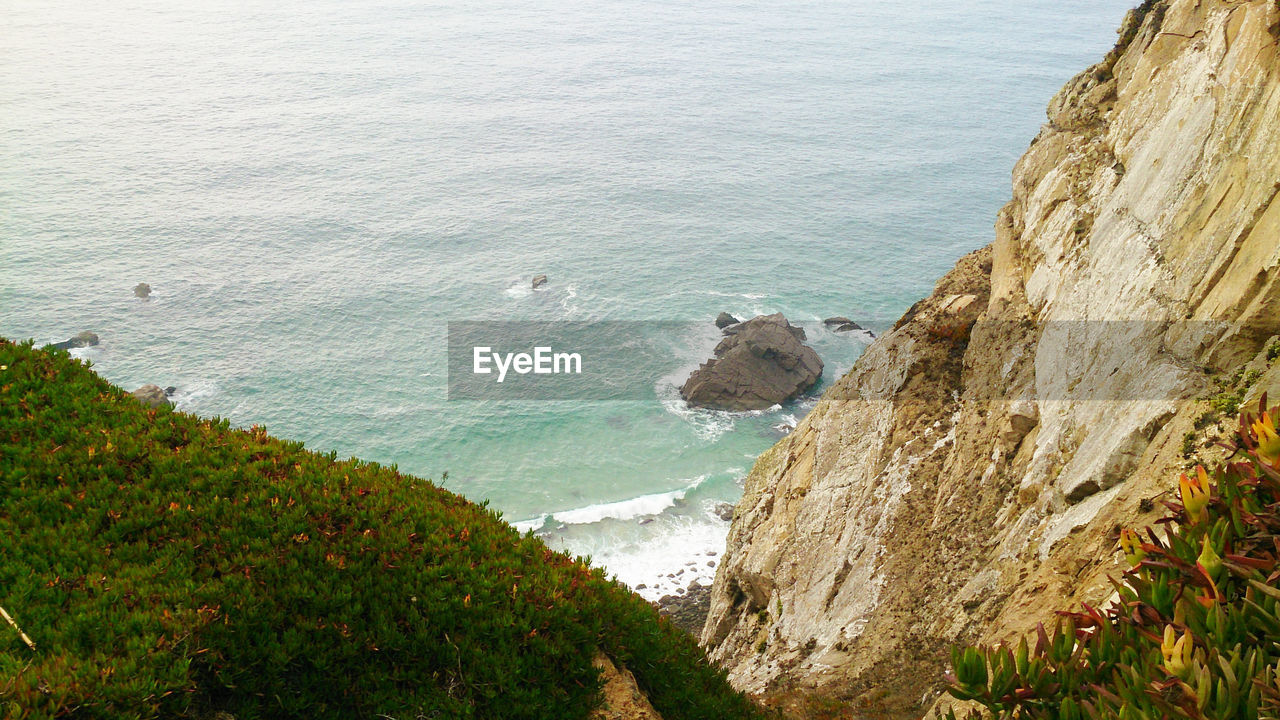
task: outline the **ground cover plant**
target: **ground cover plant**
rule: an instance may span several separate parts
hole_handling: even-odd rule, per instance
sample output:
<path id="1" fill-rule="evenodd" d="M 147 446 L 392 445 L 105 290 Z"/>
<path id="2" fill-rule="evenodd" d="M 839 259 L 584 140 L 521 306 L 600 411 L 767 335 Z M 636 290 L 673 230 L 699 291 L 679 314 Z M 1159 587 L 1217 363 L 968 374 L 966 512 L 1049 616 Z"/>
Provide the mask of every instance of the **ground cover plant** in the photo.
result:
<path id="1" fill-rule="evenodd" d="M 1277 433 L 1280 406 L 1267 411 L 1265 395 L 1255 411 L 1243 413 L 1226 462 L 1211 472 L 1199 467 L 1179 479 L 1179 501 L 1167 503 L 1169 512 L 1158 528 L 1122 529 L 1118 543 L 1130 567 L 1116 583 L 1117 597 L 1104 611 L 1086 606 L 1081 611 L 1062 614 L 1052 633 L 1041 627 L 1034 639 L 1012 646 L 954 648 L 950 694 L 981 706 L 971 717 L 1080 719 L 1249 718 L 1280 717 L 1280 437 Z"/>
<path id="2" fill-rule="evenodd" d="M 665 718 L 749 718 L 758 712 L 710 665 L 692 639 L 657 615 L 652 607 L 584 562 L 550 550 L 534 536 L 516 532 L 492 511 L 390 467 L 307 451 L 300 443 L 272 438 L 263 428 L 234 429 L 225 421 L 144 406 L 66 354 L 0 339 L 0 603 L 13 623 L 0 619 L 0 707 L 5 718 L 110 718 L 207 717 L 225 710 L 240 720 L 275 717 L 340 718 L 583 718 L 600 703 L 599 678 L 591 660 L 601 651 L 633 671 L 640 686 Z"/>

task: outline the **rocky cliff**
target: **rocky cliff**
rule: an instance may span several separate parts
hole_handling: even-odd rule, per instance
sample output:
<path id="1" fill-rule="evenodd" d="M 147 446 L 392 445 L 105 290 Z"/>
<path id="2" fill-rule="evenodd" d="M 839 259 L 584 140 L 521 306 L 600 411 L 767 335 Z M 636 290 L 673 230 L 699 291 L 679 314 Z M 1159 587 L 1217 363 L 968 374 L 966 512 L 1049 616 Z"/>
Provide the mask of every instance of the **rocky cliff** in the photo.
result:
<path id="1" fill-rule="evenodd" d="M 1274 1 L 1167 0 L 1147 3 L 1126 17 L 1116 50 L 1068 84 L 1049 104 L 1048 122 L 1014 171 L 1014 196 L 998 217 L 994 243 L 966 257 L 835 385 L 793 433 L 759 458 L 747 480 L 713 590 L 711 611 L 701 639 L 738 687 L 756 692 L 817 691 L 893 715 L 918 715 L 937 697 L 950 644 L 1013 637 L 1079 601 L 1101 602 L 1110 594 L 1116 528 L 1150 519 L 1179 469 L 1205 452 L 1195 441 L 1226 404 L 1269 385 L 1280 398 L 1280 369 L 1265 349 L 1280 330 L 1280 6 Z"/>

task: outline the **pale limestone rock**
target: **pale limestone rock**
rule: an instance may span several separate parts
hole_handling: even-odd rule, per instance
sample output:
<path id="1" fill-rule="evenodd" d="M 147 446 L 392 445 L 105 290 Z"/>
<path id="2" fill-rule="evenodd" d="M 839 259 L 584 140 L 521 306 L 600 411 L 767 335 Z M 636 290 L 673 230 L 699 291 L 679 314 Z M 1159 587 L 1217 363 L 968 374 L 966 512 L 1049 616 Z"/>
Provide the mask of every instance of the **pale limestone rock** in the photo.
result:
<path id="1" fill-rule="evenodd" d="M 1014 170 L 1014 199 L 999 213 L 992 247 L 966 257 L 890 332 L 879 338 L 792 433 L 759 458 L 745 484 L 718 572 L 702 640 L 738 688 L 757 692 L 784 686 L 857 694 L 887 712 L 916 712 L 940 688 L 946 647 L 955 642 L 1009 640 L 1078 601 L 1101 602 L 1111 593 L 1116 526 L 1151 522 L 1182 465 L 1181 439 L 1205 408 L 1196 399 L 1209 389 L 1205 368 L 1229 372 L 1253 360 L 1280 328 L 1280 63 L 1272 27 L 1280 23 L 1280 9 L 1272 1 L 1171 0 L 1127 17 L 1121 45 L 1102 63 L 1071 81 L 1050 103 L 1048 123 Z M 1248 392 L 1254 397 L 1266 386 L 1280 402 L 1280 372 L 1273 362 Z"/>

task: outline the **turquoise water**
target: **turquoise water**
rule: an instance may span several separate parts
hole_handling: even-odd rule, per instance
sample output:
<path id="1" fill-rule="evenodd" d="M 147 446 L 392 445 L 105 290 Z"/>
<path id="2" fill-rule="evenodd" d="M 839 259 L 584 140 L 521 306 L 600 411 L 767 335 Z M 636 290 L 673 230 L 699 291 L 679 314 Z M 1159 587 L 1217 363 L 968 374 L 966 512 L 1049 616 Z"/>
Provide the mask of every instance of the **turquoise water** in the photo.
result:
<path id="1" fill-rule="evenodd" d="M 406 1 L 33 3 L 0 0 L 0 334 L 48 342 L 93 329 L 103 343 L 80 353 L 115 383 L 174 385 L 179 409 L 267 428 L 317 448 L 393 464 L 485 501 L 564 548 L 592 556 L 652 597 L 711 573 L 728 525 L 712 513 L 715 503 L 735 500 L 749 465 L 813 400 L 749 416 L 688 410 L 674 389 L 718 338 L 710 320 L 722 309 L 741 316 L 780 311 L 806 326 L 833 379 L 852 365 L 866 338 L 830 334 L 814 321 L 839 313 L 882 329 L 924 293 L 958 256 L 989 241 L 996 211 L 1009 195 L 1009 169 L 1037 131 L 1048 99 L 1066 79 L 1104 54 L 1128 2 L 868 2 Z M 649 397 L 613 402 L 451 402 L 446 398 L 445 337 L 448 320 L 690 320 L 703 325 L 662 338 L 672 359 Z M 155 289 L 147 302 L 131 296 L 138 281 Z M 552 278 L 542 291 L 527 288 L 535 272 Z"/>

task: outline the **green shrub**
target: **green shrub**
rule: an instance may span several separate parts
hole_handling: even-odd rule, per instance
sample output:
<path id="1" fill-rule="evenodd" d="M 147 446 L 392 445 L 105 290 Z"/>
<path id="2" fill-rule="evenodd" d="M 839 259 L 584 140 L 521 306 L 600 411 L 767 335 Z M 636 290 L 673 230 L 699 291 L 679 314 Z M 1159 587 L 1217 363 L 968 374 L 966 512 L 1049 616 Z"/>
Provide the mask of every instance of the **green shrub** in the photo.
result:
<path id="1" fill-rule="evenodd" d="M 1062 613 L 1052 634 L 1041 625 L 1032 645 L 1025 638 L 1015 647 L 953 649 L 951 695 L 980 704 L 971 717 L 1081 719 L 1086 718 L 1155 719 L 1180 717 L 1213 719 L 1275 717 L 1280 710 L 1280 571 L 1276 540 L 1280 533 L 1280 443 L 1274 420 L 1280 407 L 1263 414 L 1263 398 L 1258 415 L 1242 417 L 1233 456 L 1211 476 L 1201 468 L 1180 482 L 1181 503 L 1167 503 L 1172 513 L 1160 521 L 1169 529 L 1165 542 L 1148 528 L 1145 537 L 1128 528 L 1121 533 L 1121 547 L 1131 567 L 1116 584 L 1118 599 L 1104 611 L 1085 606 L 1081 612 Z"/>
<path id="2" fill-rule="evenodd" d="M 1181 448 L 1181 453 L 1184 458 L 1189 458 L 1195 454 L 1197 436 L 1195 432 L 1187 432 L 1183 438 Z"/>
<path id="3" fill-rule="evenodd" d="M 0 339 L 0 604 L 35 644 L 34 651 L 9 624 L 0 623 L 0 709 L 6 718 L 127 718 L 198 717 L 224 709 L 242 720 L 271 717 L 583 718 L 600 703 L 599 678 L 591 660 L 601 650 L 631 669 L 655 706 L 667 718 L 755 717 L 754 705 L 733 691 L 692 641 L 646 603 L 583 562 L 550 550 L 530 534 L 522 536 L 490 510 L 392 468 L 305 451 L 300 443 L 270 438 L 264 429 L 234 430 L 226 421 L 146 408 L 61 351 L 41 351 Z"/>

